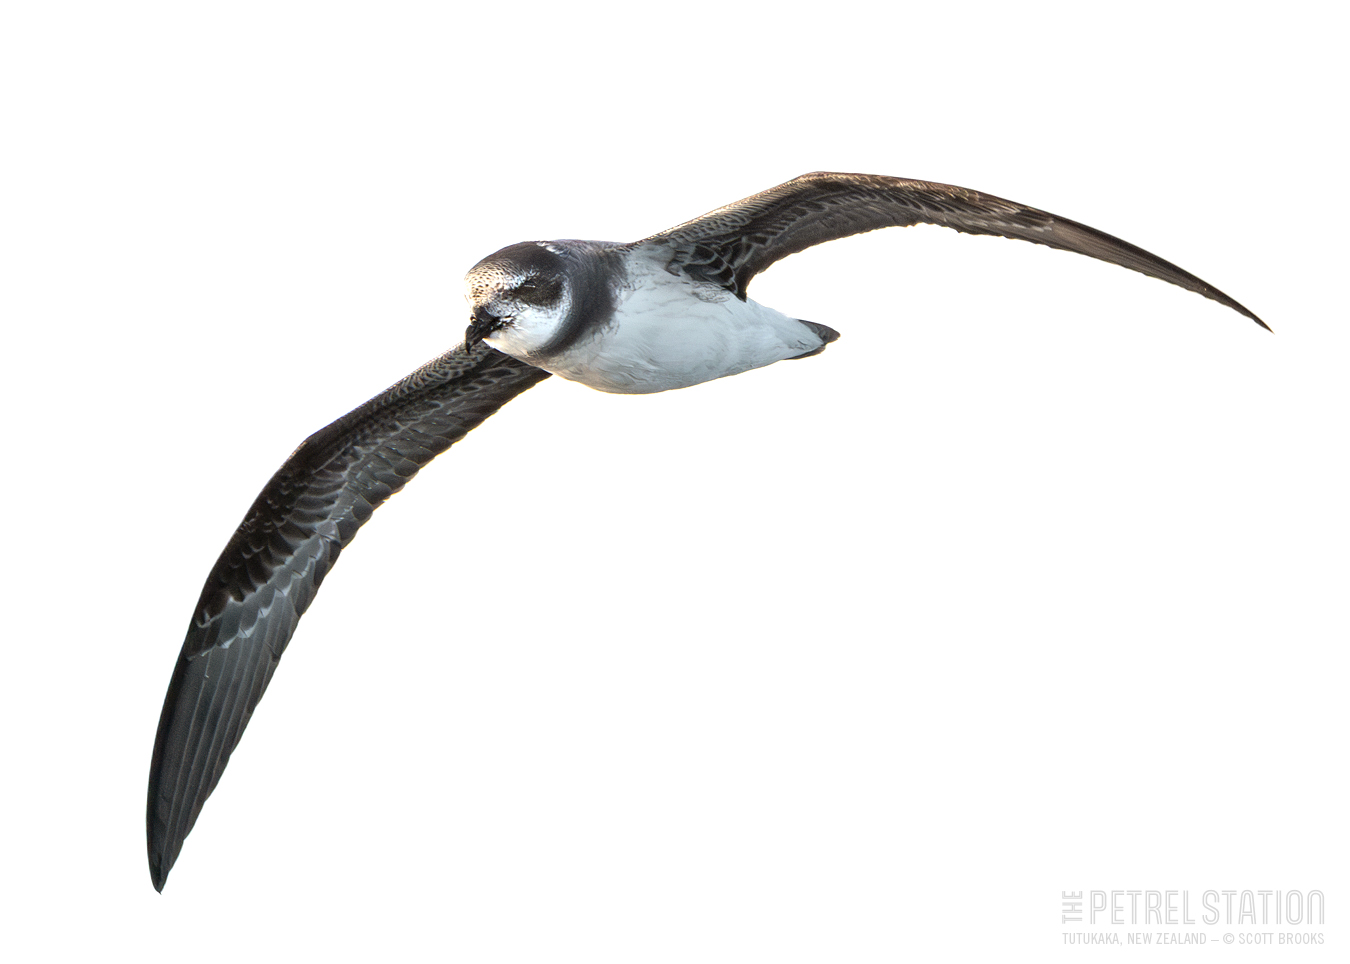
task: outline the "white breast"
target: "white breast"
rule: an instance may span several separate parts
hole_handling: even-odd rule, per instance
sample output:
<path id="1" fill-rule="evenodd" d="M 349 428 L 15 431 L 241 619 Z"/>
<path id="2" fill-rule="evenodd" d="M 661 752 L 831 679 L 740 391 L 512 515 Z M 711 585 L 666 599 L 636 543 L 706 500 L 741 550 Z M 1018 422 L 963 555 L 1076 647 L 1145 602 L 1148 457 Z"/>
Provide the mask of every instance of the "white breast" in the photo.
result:
<path id="1" fill-rule="evenodd" d="M 646 258 L 630 264 L 629 283 L 620 293 L 611 324 L 542 366 L 558 375 L 606 392 L 639 394 L 681 388 L 756 368 L 815 350 L 823 343 L 818 335 L 798 321 L 750 300 L 742 301 L 721 287 L 695 283 L 666 271 L 663 266 Z"/>

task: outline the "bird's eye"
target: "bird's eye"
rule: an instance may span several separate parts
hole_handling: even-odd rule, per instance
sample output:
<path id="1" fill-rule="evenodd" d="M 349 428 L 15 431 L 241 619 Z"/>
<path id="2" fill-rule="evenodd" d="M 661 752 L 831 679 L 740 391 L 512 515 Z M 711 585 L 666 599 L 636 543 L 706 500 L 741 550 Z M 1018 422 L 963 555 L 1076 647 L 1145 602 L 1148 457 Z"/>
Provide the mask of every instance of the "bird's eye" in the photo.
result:
<path id="1" fill-rule="evenodd" d="M 560 293 L 560 282 L 555 279 L 541 278 L 537 276 L 533 276 L 520 281 L 515 287 L 512 292 L 519 301 L 536 306 L 544 306 L 556 302 Z"/>

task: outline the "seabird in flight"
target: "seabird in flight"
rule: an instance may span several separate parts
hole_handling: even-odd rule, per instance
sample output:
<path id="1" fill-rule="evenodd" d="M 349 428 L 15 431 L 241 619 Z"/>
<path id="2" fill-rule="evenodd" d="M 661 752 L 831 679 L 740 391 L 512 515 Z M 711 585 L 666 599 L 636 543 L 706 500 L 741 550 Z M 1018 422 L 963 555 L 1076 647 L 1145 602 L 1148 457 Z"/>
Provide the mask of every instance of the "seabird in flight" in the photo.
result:
<path id="1" fill-rule="evenodd" d="M 472 318 L 463 342 L 304 441 L 267 483 L 213 567 L 198 600 L 167 693 L 153 750 L 147 804 L 147 845 L 152 882 L 161 890 L 186 838 L 230 758 L 300 619 L 342 550 L 376 509 L 432 460 L 512 399 L 554 373 L 609 393 L 649 393 L 679 388 L 823 351 L 839 334 L 822 324 L 789 317 L 747 298 L 749 281 L 774 262 L 814 245 L 885 227 L 925 223 L 1044 244 L 1138 271 L 1216 300 L 1266 327 L 1256 315 L 1217 289 L 1157 256 L 1088 226 L 990 195 L 945 184 L 870 175 L 814 172 L 637 242 L 626 244 L 570 240 L 514 244 L 478 262 L 465 277 Z"/>

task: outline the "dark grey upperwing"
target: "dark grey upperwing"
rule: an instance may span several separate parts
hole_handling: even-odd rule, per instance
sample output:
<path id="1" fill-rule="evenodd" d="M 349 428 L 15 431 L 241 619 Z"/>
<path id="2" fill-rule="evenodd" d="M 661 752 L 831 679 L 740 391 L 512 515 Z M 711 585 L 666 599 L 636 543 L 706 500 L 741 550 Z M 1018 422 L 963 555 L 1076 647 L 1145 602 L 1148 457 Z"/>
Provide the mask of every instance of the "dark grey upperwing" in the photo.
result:
<path id="1" fill-rule="evenodd" d="M 1144 273 L 1213 299 L 1268 327 L 1254 313 L 1201 279 L 1146 251 L 1094 228 L 1001 198 L 952 185 L 874 175 L 818 172 L 807 174 L 636 243 L 634 248 L 662 248 L 670 253 L 669 269 L 679 270 L 697 280 L 721 285 L 745 300 L 748 281 L 776 261 L 817 244 L 881 228 L 926 223 L 952 228 L 961 232 L 1019 239 L 1078 253 Z"/>
<path id="2" fill-rule="evenodd" d="M 519 394 L 549 374 L 481 344 L 466 352 L 462 346 L 442 355 L 355 410 L 306 439 L 265 486 L 209 574 L 193 616 L 166 696 L 153 751 L 147 802 L 147 846 L 153 885 L 160 890 L 207 797 L 211 794 L 298 623 L 341 551 L 376 509 L 430 461 Z"/>

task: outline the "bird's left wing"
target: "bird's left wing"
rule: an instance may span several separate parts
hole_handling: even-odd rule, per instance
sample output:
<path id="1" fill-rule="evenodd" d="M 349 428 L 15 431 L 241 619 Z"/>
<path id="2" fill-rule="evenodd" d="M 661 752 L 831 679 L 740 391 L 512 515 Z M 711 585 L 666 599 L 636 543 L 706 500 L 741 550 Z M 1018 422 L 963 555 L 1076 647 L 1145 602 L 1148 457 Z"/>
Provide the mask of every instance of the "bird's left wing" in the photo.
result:
<path id="1" fill-rule="evenodd" d="M 160 890 L 207 797 L 211 794 L 298 623 L 339 554 L 373 512 L 430 461 L 519 394 L 549 375 L 487 346 L 452 349 L 303 442 L 265 486 L 209 574 L 194 613 L 166 696 L 153 751 L 147 801 L 147 844 L 152 881 Z"/>
<path id="2" fill-rule="evenodd" d="M 1007 237 L 1078 253 L 1149 275 L 1212 299 L 1267 327 L 1253 312 L 1198 277 L 1141 248 L 1086 225 L 1003 198 L 952 185 L 878 175 L 818 172 L 807 174 L 684 223 L 629 246 L 665 258 L 668 268 L 700 281 L 723 286 L 745 300 L 748 281 L 777 261 L 814 245 L 881 228 L 925 223 L 951 228 L 964 233 Z"/>

